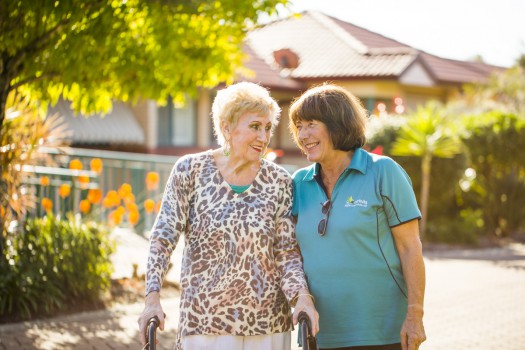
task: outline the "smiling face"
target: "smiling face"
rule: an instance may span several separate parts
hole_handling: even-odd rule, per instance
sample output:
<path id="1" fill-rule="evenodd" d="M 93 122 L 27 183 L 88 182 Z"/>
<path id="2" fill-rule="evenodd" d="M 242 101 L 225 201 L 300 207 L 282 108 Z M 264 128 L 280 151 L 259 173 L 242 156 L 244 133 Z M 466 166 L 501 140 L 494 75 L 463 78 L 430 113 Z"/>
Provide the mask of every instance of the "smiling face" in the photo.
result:
<path id="1" fill-rule="evenodd" d="M 261 115 L 251 112 L 247 112 L 240 117 L 235 125 L 229 127 L 225 127 L 225 134 L 230 136 L 229 137 L 231 148 L 231 156 L 241 158 L 249 162 L 258 161 L 263 156 L 270 141 L 272 129 L 272 123 L 269 115 Z"/>
<path id="2" fill-rule="evenodd" d="M 297 138 L 300 146 L 310 162 L 316 162 L 322 164 L 329 160 L 335 152 L 333 145 L 328 129 L 325 124 L 317 120 L 301 120 L 296 123 L 297 134 Z"/>

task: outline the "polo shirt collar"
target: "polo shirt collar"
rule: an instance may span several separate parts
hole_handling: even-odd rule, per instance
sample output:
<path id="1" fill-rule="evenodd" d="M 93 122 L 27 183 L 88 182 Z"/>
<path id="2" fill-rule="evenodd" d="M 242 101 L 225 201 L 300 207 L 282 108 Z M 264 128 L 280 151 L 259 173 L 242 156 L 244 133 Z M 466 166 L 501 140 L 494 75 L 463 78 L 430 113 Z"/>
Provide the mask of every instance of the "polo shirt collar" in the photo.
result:
<path id="1" fill-rule="evenodd" d="M 366 151 L 361 148 L 357 148 L 354 152 L 351 162 L 345 171 L 348 171 L 352 169 L 356 170 L 362 173 L 362 174 L 366 174 L 366 169 L 368 161 L 369 155 Z M 308 167 L 308 170 L 302 180 L 309 181 L 314 180 L 318 175 L 320 171 L 320 163 L 315 163 Z"/>
<path id="2" fill-rule="evenodd" d="M 362 174 L 366 174 L 366 170 L 368 162 L 370 155 L 366 151 L 361 148 L 357 148 L 355 151 L 350 164 L 347 168 L 348 169 L 354 169 L 362 173 Z"/>

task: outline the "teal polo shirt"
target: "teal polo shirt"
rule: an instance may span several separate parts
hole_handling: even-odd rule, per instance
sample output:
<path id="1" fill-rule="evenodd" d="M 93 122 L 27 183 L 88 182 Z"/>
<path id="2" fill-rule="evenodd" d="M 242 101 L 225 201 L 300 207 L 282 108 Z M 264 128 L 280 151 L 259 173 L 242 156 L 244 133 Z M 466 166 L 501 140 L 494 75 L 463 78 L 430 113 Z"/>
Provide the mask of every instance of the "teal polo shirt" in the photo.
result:
<path id="1" fill-rule="evenodd" d="M 409 176 L 398 164 L 389 157 L 376 155 L 359 148 L 355 152 L 350 164 L 337 181 L 332 194 L 332 204 L 325 236 L 321 237 L 317 232 L 319 223 L 323 217 L 321 204 L 327 200 L 326 194 L 315 178 L 319 175 L 319 163 L 296 171 L 293 176 L 294 186 L 293 215 L 297 218 L 296 235 L 304 260 L 304 267 L 310 290 L 316 301 L 315 305 L 320 315 L 320 331 L 317 336 L 319 348 L 329 348 L 400 343 L 399 333 L 406 314 L 406 286 L 400 262 L 390 228 L 421 217 Z"/>

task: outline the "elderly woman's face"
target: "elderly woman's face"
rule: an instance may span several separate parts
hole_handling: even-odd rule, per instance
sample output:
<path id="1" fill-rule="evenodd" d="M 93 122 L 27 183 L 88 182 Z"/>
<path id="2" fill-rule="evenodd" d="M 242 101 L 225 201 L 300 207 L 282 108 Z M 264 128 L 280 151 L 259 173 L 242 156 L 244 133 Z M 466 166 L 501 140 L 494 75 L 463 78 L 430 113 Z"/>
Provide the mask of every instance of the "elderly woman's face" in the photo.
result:
<path id="1" fill-rule="evenodd" d="M 296 125 L 300 146 L 305 153 L 309 161 L 312 162 L 322 163 L 330 158 L 334 150 L 332 141 L 327 127 L 323 122 L 316 120 L 301 120 Z"/>
<path id="2" fill-rule="evenodd" d="M 240 117 L 235 125 L 230 130 L 231 152 L 232 156 L 241 157 L 248 161 L 258 161 L 266 151 L 266 149 L 270 141 L 272 125 L 271 120 L 269 115 L 262 116 L 251 112 L 247 112 Z"/>

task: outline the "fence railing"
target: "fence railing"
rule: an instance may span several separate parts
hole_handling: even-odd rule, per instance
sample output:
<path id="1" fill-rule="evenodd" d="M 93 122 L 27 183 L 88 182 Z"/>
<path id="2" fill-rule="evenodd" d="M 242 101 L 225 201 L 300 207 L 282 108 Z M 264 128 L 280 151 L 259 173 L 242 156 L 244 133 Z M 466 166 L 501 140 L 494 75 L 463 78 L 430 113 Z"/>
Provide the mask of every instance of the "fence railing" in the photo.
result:
<path id="1" fill-rule="evenodd" d="M 135 205 L 140 217 L 133 227 L 137 233 L 142 234 L 153 224 L 154 213 L 147 213 L 144 203 L 147 198 L 157 202 L 161 200 L 163 190 L 173 166 L 179 157 L 136 153 L 71 148 L 67 154 L 60 153 L 53 149 L 43 149 L 52 158 L 58 167 L 36 166 L 26 166 L 22 169 L 32 175 L 26 181 L 32 188 L 39 201 L 44 197 L 52 199 L 53 205 L 53 211 L 57 214 L 65 213 L 69 211 L 77 211 L 81 199 L 86 198 L 87 192 L 91 189 L 98 189 L 104 196 L 110 191 L 118 191 L 124 183 L 131 185 Z M 158 187 L 149 190 L 146 181 L 147 174 L 152 172 L 156 174 Z M 91 161 L 97 158 L 101 160 L 102 168 L 100 172 L 89 170 Z M 62 198 L 59 193 L 60 186 L 65 184 L 70 186 L 71 192 L 67 198 Z M 83 170 L 69 170 L 69 164 L 73 159 L 80 160 Z M 100 220 L 107 220 L 108 210 L 100 209 L 92 215 L 99 215 Z M 37 209 L 30 214 L 37 215 L 43 215 L 41 205 L 37 205 Z M 41 182 L 42 177 L 47 177 L 50 182 L 43 186 Z M 89 182 L 79 182 L 80 176 L 89 177 Z"/>

